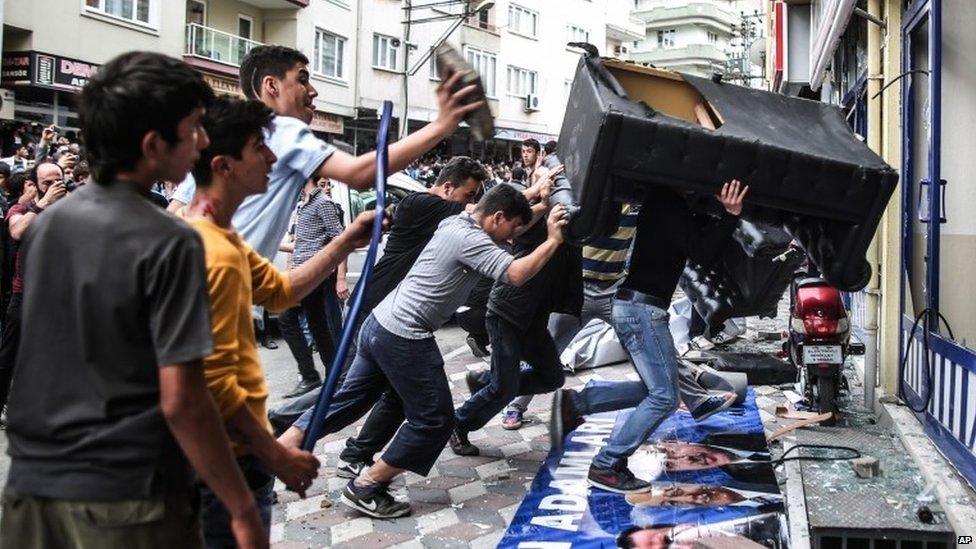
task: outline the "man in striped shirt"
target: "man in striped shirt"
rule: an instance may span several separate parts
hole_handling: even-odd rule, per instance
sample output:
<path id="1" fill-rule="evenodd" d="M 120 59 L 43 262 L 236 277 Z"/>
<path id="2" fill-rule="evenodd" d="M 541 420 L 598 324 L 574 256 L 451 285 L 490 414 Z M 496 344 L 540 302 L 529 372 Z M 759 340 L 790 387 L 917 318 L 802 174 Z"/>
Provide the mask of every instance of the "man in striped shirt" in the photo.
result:
<path id="1" fill-rule="evenodd" d="M 314 364 L 313 354 L 300 325 L 300 316 L 303 312 L 324 367 L 328 368 L 332 363 L 342 320 L 338 291 L 345 289 L 345 259 L 336 271 L 304 298 L 298 306 L 290 308 L 278 317 L 283 337 L 296 360 L 301 378 L 298 384 L 285 398 L 301 396 L 321 385 L 321 377 Z M 299 204 L 296 218 L 295 237 L 291 268 L 297 268 L 344 231 L 342 208 L 329 197 L 329 180 L 325 178 L 313 179 L 308 181 L 304 190 L 305 200 Z"/>

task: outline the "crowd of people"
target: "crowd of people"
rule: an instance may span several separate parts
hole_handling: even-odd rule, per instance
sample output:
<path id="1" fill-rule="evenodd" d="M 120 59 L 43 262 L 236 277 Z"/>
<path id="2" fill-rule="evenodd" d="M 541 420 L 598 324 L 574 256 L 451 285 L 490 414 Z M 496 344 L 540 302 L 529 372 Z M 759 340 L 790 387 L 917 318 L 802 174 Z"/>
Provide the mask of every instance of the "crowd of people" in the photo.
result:
<path id="1" fill-rule="evenodd" d="M 524 188 L 530 186 L 529 176 L 536 166 L 526 164 L 524 158 L 520 157 L 514 160 L 496 159 L 480 159 L 480 164 L 484 168 L 486 176 L 484 183 L 485 191 L 499 184 L 505 183 Z M 428 154 L 409 165 L 405 170 L 408 175 L 430 187 L 437 179 L 440 172 L 452 157 L 438 154 Z M 554 154 L 558 142 L 552 140 L 540 145 L 536 139 L 527 139 L 526 142 L 538 146 L 539 150 L 547 154 Z"/>
<path id="2" fill-rule="evenodd" d="M 331 179 L 363 191 L 375 181 L 375 152 L 353 157 L 316 138 L 310 128 L 316 94 L 303 53 L 281 46 L 258 46 L 242 60 L 240 73 L 247 100 L 216 97 L 199 74 L 181 61 L 147 51 L 124 54 L 103 65 L 83 89 L 80 102 L 81 148 L 45 127 L 34 147 L 24 135 L 0 189 L 25 172 L 24 189 L 5 215 L 16 258 L 0 348 L 11 462 L 0 521 L 0 544 L 13 547 L 267 547 L 275 477 L 303 497 L 319 470 L 319 460 L 301 447 L 312 429 L 323 437 L 370 415 L 340 457 L 344 505 L 373 518 L 397 518 L 411 513 L 410 503 L 393 498 L 389 484 L 406 470 L 426 476 L 444 447 L 462 456 L 481 452 L 468 438 L 506 408 L 523 411 L 532 395 L 553 393 L 553 447 L 593 412 L 635 407 L 635 411 L 592 462 L 587 481 L 600 489 L 631 494 L 652 493 L 655 485 L 630 473 L 626 461 L 682 400 L 697 421 L 733 405 L 734 393 L 709 393 L 683 370 L 668 331 L 666 311 L 686 259 L 711 262 L 730 237 L 748 188 L 733 180 L 718 197 L 726 213 L 718 221 L 696 219 L 681 196 L 663 188 L 651 190 L 640 208 L 624 207 L 617 232 L 581 248 L 563 240 L 574 196 L 552 144 L 524 141 L 518 166 L 491 168 L 462 155 L 443 162 L 424 157 L 481 104 L 465 102 L 474 85 L 455 89 L 463 74 L 453 74 L 437 88 L 437 120 L 389 146 L 389 169 L 435 173 L 427 191 L 408 195 L 391 214 L 363 213 L 343 228 L 341 211 L 327 196 Z M 641 380 L 567 392 L 551 321 L 586 318 L 584 313 L 611 322 L 633 361 Z M 357 338 L 344 363 L 343 378 L 322 423 L 312 426 L 319 375 L 310 340 L 328 368 L 336 352 L 340 302 L 349 296 L 343 264 L 352 251 L 368 242 L 376 215 L 382 215 L 389 236 L 355 322 Z M 434 335 L 479 289 L 490 367 L 467 376 L 470 397 L 456 410 Z M 281 312 L 283 329 L 303 379 L 286 407 L 269 412 L 252 307 Z M 292 255 L 288 268 L 280 271 L 270 261 L 283 248 Z"/>

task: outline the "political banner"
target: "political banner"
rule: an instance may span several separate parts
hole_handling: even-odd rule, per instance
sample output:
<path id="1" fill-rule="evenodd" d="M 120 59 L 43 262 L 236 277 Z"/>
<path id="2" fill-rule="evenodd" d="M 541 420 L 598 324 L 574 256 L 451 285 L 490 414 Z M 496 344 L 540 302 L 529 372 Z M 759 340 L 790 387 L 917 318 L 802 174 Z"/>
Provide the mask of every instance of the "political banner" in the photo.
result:
<path id="1" fill-rule="evenodd" d="M 537 474 L 499 547 L 516 549 L 558 549 L 624 547 L 691 547 L 695 540 L 711 537 L 734 537 L 775 549 L 788 548 L 788 532 L 783 497 L 777 484 L 753 392 L 750 388 L 744 402 L 697 424 L 687 411 L 678 411 L 661 424 L 627 464 L 637 477 L 652 482 L 651 492 L 623 495 L 589 487 L 586 480 L 591 460 L 633 411 L 625 410 L 588 416 L 585 423 L 568 435 L 561 453 L 551 452 Z"/>

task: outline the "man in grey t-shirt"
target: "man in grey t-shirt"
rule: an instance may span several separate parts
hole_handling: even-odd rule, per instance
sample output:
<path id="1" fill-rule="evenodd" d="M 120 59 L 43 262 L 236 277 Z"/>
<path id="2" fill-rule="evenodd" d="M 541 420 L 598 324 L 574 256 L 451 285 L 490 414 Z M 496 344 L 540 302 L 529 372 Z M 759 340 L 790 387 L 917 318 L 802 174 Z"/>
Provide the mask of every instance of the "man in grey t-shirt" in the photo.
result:
<path id="1" fill-rule="evenodd" d="M 453 402 L 441 355 L 432 333 L 443 325 L 481 277 L 486 276 L 515 285 L 524 284 L 544 266 L 562 241 L 562 227 L 566 224 L 563 207 L 554 208 L 548 219 L 548 239 L 530 254 L 516 260 L 496 244 L 512 238 L 533 216 L 526 197 L 508 185 L 495 187 L 484 196 L 471 214 L 463 213 L 443 221 L 404 280 L 376 308 L 361 328 L 357 355 L 342 387 L 335 396 L 323 425 L 322 434 L 335 432 L 349 425 L 365 414 L 387 388 L 392 388 L 402 400 L 406 421 L 380 459 L 348 484 L 341 497 L 344 504 L 372 517 L 393 518 L 410 514 L 409 504 L 395 501 L 386 488 L 394 477 L 407 470 L 426 476 L 451 434 L 454 426 Z M 298 446 L 311 419 L 310 409 L 279 439 L 286 445 Z"/>

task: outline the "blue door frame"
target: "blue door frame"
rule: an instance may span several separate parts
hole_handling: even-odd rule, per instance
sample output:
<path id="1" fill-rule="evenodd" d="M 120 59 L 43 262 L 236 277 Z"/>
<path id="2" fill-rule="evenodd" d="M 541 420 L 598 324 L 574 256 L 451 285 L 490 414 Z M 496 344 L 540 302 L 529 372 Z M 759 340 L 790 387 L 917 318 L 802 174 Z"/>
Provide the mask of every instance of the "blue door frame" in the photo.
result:
<path id="1" fill-rule="evenodd" d="M 928 200 L 926 232 L 925 291 L 924 307 L 928 310 L 931 331 L 924 335 L 922 326 L 916 333 L 911 352 L 905 359 L 906 365 L 903 380 L 906 398 L 915 409 L 925 404 L 924 396 L 931 395 L 924 413 L 916 413 L 926 432 L 972 486 L 976 486 L 976 410 L 971 409 L 976 403 L 976 352 L 960 345 L 941 334 L 938 319 L 942 187 L 938 184 L 921 185 L 914 177 L 913 139 L 926 138 L 929 170 L 924 177 L 931 182 L 941 182 L 941 128 L 942 0 L 917 0 L 904 14 L 902 32 L 903 57 L 901 69 L 905 72 L 913 69 L 912 33 L 928 22 L 928 54 L 929 76 L 925 78 L 916 73 L 902 80 L 902 258 L 900 308 L 901 313 L 900 342 L 901 357 L 906 355 L 914 317 L 906 313 L 905 295 L 912 268 L 913 235 L 912 230 L 916 189 L 926 191 Z M 914 124 L 914 94 L 922 83 L 927 84 L 929 99 L 929 135 L 918 136 Z M 927 334 L 929 342 L 928 356 L 925 356 L 922 340 Z"/>

